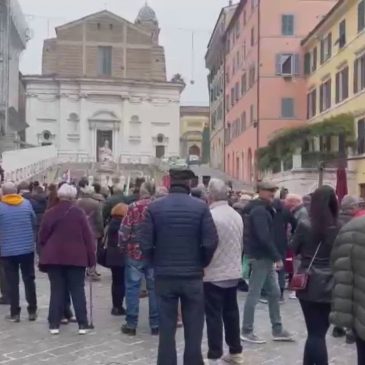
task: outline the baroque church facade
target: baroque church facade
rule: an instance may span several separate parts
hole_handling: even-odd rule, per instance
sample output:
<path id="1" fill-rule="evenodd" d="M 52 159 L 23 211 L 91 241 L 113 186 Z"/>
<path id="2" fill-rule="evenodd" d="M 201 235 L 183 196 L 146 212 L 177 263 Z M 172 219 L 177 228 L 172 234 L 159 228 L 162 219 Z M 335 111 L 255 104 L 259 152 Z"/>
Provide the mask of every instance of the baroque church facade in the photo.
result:
<path id="1" fill-rule="evenodd" d="M 147 5 L 140 10 L 134 24 L 108 11 L 99 12 L 56 28 L 56 38 L 44 40 L 42 74 L 23 76 L 26 87 L 26 111 L 28 127 L 26 131 L 26 143 L 39 146 L 54 145 L 59 152 L 59 157 L 66 162 L 111 162 L 148 164 L 151 159 L 179 155 L 179 144 L 180 136 L 179 125 L 180 95 L 184 87 L 183 83 L 167 81 L 164 49 L 159 44 L 159 25 L 155 12 Z"/>

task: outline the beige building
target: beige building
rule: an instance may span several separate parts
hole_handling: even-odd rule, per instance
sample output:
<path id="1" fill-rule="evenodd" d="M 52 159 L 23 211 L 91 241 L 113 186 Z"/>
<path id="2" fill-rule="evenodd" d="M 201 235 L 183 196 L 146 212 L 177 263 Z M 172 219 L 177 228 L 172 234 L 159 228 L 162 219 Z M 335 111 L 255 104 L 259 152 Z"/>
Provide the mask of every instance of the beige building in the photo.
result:
<path id="1" fill-rule="evenodd" d="M 43 50 L 43 75 L 55 74 L 61 77 L 106 77 L 155 81 L 166 81 L 166 72 L 164 48 L 158 44 L 160 31 L 156 15 L 152 9 L 146 6 L 139 13 L 134 24 L 106 10 L 66 24 L 56 28 L 56 38 L 45 40 Z"/>
<path id="2" fill-rule="evenodd" d="M 208 83 L 210 98 L 210 163 L 211 167 L 224 171 L 225 137 L 224 125 L 225 113 L 225 55 L 226 51 L 224 39 L 224 34 L 237 6 L 237 4 L 223 8 L 218 18 L 210 40 L 205 58 L 207 70 L 209 70 Z"/>
<path id="3" fill-rule="evenodd" d="M 209 120 L 210 116 L 209 107 L 191 106 L 182 106 L 180 109 L 180 156 L 183 158 L 187 158 L 191 155 L 196 155 L 201 158 L 208 156 L 207 151 L 204 151 L 203 143 L 205 130 L 209 129 Z"/>

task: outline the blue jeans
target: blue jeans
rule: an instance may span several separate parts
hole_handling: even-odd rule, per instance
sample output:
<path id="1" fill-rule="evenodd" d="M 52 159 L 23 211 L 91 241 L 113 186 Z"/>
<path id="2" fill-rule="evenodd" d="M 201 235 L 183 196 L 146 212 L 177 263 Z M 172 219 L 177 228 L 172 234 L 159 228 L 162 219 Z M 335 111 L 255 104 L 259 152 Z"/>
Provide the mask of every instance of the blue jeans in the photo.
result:
<path id="1" fill-rule="evenodd" d="M 155 287 L 154 272 L 151 264 L 144 261 L 139 261 L 128 258 L 126 265 L 125 279 L 126 293 L 126 300 L 127 312 L 126 319 L 128 328 L 136 329 L 138 324 L 139 309 L 140 291 L 143 275 L 145 277 L 147 289 L 149 297 L 149 320 L 151 329 L 159 327 L 159 314 L 155 291 Z"/>
<path id="2" fill-rule="evenodd" d="M 282 324 L 280 312 L 280 306 L 279 302 L 280 296 L 280 292 L 276 270 L 275 272 L 273 261 L 268 259 L 261 259 L 257 260 L 255 259 L 251 261 L 252 270 L 249 285 L 249 291 L 245 302 L 242 329 L 242 333 L 247 334 L 253 332 L 255 309 L 260 297 L 262 289 L 266 283 L 267 296 L 269 311 L 273 332 L 282 332 Z"/>

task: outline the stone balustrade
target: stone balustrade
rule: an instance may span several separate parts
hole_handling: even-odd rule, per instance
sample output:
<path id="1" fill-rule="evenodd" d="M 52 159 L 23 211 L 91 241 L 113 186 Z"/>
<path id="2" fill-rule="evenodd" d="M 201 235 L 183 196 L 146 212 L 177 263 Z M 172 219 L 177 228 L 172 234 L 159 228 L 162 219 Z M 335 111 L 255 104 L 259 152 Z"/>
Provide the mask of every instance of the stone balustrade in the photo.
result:
<path id="1" fill-rule="evenodd" d="M 44 173 L 50 169 L 57 167 L 58 161 L 58 154 L 56 148 L 53 146 L 45 146 L 43 147 L 36 147 L 32 148 L 7 151 L 2 154 L 2 160 L 1 165 L 5 172 L 5 180 L 17 183 L 33 178 L 33 177 Z"/>

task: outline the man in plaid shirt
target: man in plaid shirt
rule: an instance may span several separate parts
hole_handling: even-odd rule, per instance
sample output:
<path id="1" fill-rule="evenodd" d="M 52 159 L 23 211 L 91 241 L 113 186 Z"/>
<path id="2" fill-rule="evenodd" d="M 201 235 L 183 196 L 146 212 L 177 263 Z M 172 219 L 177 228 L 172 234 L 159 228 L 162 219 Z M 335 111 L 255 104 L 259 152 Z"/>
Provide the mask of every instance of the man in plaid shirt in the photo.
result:
<path id="1" fill-rule="evenodd" d="M 139 244 L 136 241 L 136 234 L 144 219 L 147 208 L 151 202 L 151 198 L 155 192 L 155 185 L 149 182 L 144 182 L 140 189 L 140 199 L 129 206 L 127 214 L 123 220 L 120 229 L 119 242 L 122 249 L 126 254 L 126 265 L 125 269 L 126 285 L 126 304 L 127 308 L 126 323 L 121 326 L 122 333 L 132 336 L 136 335 L 136 331 L 138 323 L 139 307 L 139 297 L 142 278 L 145 277 L 149 299 L 149 320 L 152 335 L 158 335 L 159 331 L 159 319 L 154 282 L 154 273 L 150 262 L 143 257 Z"/>

